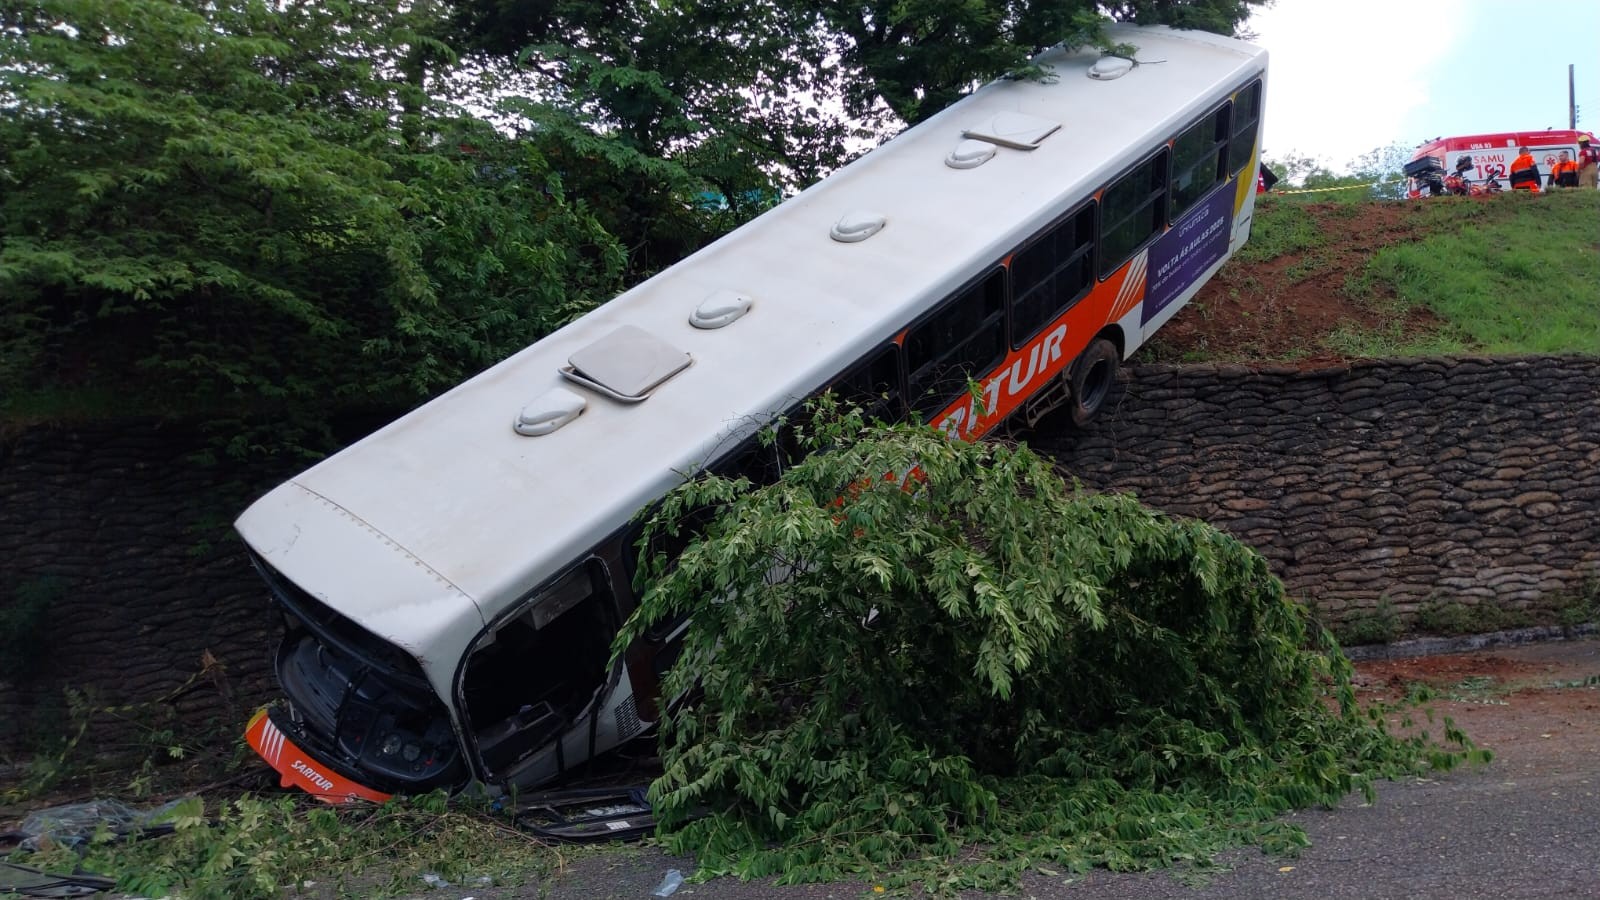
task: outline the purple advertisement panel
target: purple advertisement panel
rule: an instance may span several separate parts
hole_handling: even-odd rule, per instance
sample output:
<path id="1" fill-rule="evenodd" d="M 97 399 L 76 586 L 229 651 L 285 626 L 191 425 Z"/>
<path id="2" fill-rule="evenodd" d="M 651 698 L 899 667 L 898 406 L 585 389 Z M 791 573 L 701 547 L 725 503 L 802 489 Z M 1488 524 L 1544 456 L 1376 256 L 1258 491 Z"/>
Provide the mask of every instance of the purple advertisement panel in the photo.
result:
<path id="1" fill-rule="evenodd" d="M 1145 295 L 1141 323 L 1148 323 L 1226 253 L 1229 240 L 1234 184 L 1221 185 L 1149 248 L 1147 271 L 1149 279 Z"/>

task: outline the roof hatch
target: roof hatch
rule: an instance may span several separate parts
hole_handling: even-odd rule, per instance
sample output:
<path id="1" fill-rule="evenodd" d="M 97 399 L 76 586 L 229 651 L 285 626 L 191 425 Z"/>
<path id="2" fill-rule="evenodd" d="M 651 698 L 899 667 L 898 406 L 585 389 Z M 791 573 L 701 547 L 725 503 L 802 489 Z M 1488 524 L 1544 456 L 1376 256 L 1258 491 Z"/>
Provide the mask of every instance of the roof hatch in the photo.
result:
<path id="1" fill-rule="evenodd" d="M 1004 111 L 995 114 L 989 121 L 963 132 L 964 137 L 988 142 L 1021 150 L 1032 150 L 1061 127 L 1060 123 L 1040 117 L 1013 111 Z"/>
<path id="2" fill-rule="evenodd" d="M 623 325 L 604 337 L 573 353 L 569 358 L 570 365 L 561 369 L 560 374 L 568 380 L 622 402 L 635 403 L 647 399 L 652 391 L 692 363 L 691 356 L 636 326 Z"/>

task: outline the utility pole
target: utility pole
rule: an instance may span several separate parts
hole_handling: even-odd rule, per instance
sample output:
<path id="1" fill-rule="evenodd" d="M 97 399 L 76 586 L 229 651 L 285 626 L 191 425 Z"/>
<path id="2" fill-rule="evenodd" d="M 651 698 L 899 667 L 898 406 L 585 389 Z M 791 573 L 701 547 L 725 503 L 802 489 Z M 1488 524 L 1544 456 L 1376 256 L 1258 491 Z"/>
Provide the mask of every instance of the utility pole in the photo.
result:
<path id="1" fill-rule="evenodd" d="M 1568 74 L 1569 76 L 1569 130 L 1576 130 L 1577 124 L 1577 114 L 1575 97 L 1574 64 L 1569 64 Z"/>

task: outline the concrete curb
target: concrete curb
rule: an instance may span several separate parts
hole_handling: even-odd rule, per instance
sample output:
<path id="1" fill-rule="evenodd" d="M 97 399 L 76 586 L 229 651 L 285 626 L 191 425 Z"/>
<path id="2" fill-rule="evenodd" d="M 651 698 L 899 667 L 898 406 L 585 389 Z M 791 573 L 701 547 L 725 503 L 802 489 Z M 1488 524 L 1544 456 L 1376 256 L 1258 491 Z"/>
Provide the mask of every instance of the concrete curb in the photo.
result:
<path id="1" fill-rule="evenodd" d="M 1595 623 L 1585 623 L 1574 626 L 1540 626 L 1482 634 L 1451 637 L 1424 637 L 1384 644 L 1361 645 L 1341 648 L 1351 661 L 1407 658 L 1465 652 L 1503 646 L 1515 646 L 1548 641 L 1566 640 L 1600 633 L 1600 627 Z"/>

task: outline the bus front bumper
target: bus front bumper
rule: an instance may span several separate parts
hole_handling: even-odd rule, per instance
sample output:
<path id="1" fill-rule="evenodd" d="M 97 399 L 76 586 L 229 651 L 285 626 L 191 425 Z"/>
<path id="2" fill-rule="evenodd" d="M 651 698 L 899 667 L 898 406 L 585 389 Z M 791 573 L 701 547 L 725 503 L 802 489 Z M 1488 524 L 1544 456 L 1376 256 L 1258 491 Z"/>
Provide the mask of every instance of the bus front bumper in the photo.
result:
<path id="1" fill-rule="evenodd" d="M 298 787 L 324 803 L 340 805 L 365 801 L 381 804 L 392 796 L 363 786 L 342 776 L 298 747 L 274 721 L 268 709 L 264 708 L 257 711 L 247 726 L 246 741 L 280 776 L 280 785 L 285 788 Z"/>

